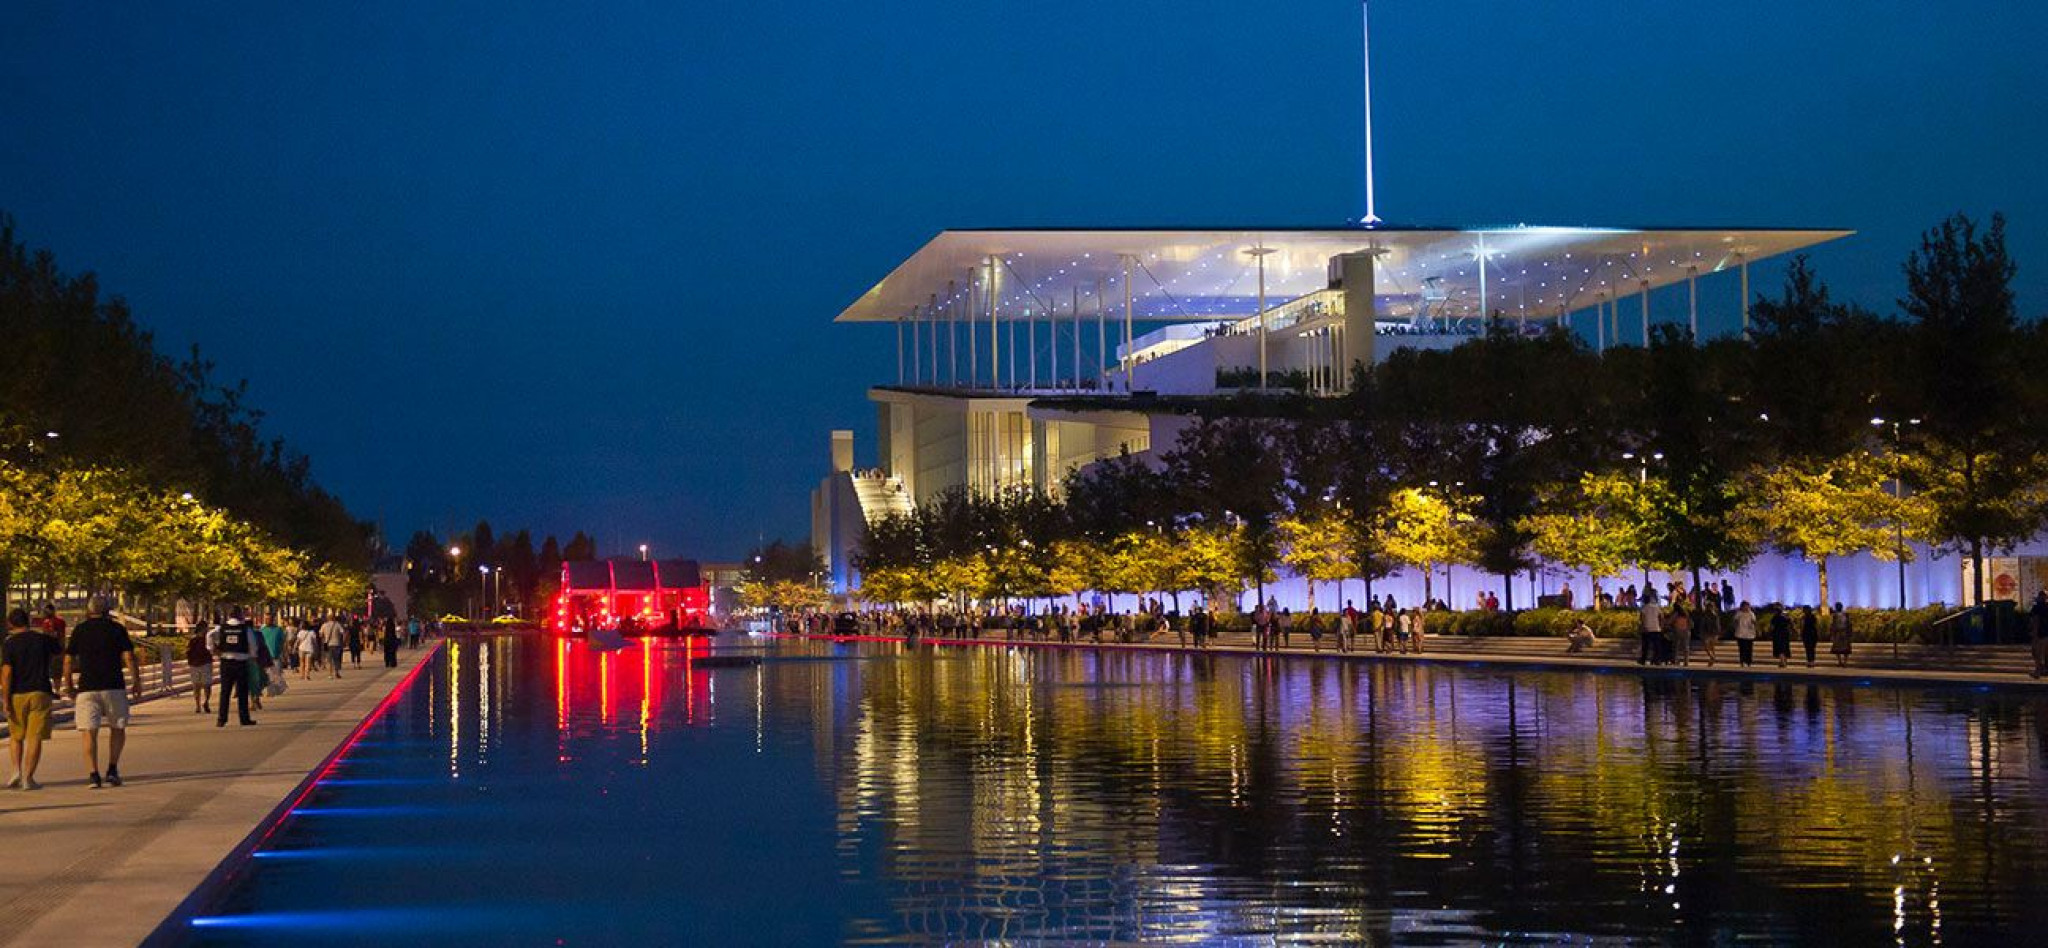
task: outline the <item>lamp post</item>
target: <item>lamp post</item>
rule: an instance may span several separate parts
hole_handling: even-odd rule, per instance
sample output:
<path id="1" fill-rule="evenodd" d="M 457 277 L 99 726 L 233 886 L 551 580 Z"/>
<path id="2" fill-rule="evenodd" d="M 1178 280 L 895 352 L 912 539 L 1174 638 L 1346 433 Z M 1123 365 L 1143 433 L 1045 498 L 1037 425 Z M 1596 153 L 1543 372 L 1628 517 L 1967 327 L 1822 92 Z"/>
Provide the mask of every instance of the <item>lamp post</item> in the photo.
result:
<path id="1" fill-rule="evenodd" d="M 1902 511 L 1894 510 L 1895 552 L 1898 577 L 1898 609 L 1904 611 L 1907 607 L 1907 587 Z M 1871 425 L 1881 430 L 1889 423 L 1892 436 L 1892 455 L 1894 466 L 1898 463 L 1901 447 L 1902 427 L 1899 421 L 1888 421 L 1881 416 L 1871 418 Z M 1899 471 L 1895 467 L 1892 480 L 1892 489 L 1896 507 L 1902 500 L 1902 482 Z M 1908 418 L 1905 424 L 1918 426 L 1922 421 L 1917 418 Z"/>
<path id="2" fill-rule="evenodd" d="M 1622 459 L 1638 461 L 1639 471 L 1639 485 L 1646 484 L 1648 468 L 1650 461 L 1662 461 L 1665 455 L 1661 452 L 1655 452 L 1646 457 L 1640 457 L 1633 452 L 1623 452 Z M 1642 570 L 1643 576 L 1643 587 L 1646 592 L 1651 589 L 1651 579 L 1649 570 L 1646 565 Z"/>
<path id="3" fill-rule="evenodd" d="M 643 562 L 648 560 L 649 554 L 649 544 L 642 543 L 637 546 L 640 558 Z"/>
<path id="4" fill-rule="evenodd" d="M 479 616 L 489 613 L 489 586 L 492 569 L 489 565 L 479 565 L 480 605 Z"/>

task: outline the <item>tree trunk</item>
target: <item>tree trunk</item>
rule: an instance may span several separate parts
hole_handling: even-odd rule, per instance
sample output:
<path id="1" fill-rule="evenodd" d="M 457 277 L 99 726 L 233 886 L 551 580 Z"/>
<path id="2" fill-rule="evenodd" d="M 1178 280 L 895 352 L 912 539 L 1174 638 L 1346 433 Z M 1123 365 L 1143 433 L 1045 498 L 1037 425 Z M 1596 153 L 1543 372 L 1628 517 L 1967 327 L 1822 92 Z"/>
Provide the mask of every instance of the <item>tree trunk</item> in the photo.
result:
<path id="1" fill-rule="evenodd" d="M 1428 602 L 1432 597 L 1433 573 L 1433 566 L 1430 564 L 1423 564 L 1425 584 L 1424 597 L 1424 605 L 1426 606 Z"/>
<path id="2" fill-rule="evenodd" d="M 1820 603 L 1821 608 L 1826 609 L 1831 602 L 1829 577 L 1827 557 L 1823 556 L 1817 561 L 1817 573 Z"/>

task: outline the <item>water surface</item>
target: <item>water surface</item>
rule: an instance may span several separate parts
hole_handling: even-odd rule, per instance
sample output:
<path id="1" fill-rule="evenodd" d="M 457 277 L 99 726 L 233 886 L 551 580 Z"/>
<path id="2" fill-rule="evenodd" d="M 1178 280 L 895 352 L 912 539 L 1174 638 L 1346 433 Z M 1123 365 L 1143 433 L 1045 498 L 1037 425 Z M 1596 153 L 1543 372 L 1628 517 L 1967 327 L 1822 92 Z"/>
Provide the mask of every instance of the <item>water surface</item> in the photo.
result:
<path id="1" fill-rule="evenodd" d="M 599 656 L 574 643 L 507 638 L 451 643 L 285 821 L 189 930 L 200 943 L 302 945 L 407 939 L 438 945 L 885 944 L 1086 942 L 1465 944 L 1475 942 L 1724 944 L 1743 939 L 1861 944 L 2037 944 L 2048 929 L 2048 820 L 2042 805 L 2048 702 L 2025 693 L 1420 664 L 1198 657 L 1059 649 L 942 649 L 758 639 L 657 643 Z"/>

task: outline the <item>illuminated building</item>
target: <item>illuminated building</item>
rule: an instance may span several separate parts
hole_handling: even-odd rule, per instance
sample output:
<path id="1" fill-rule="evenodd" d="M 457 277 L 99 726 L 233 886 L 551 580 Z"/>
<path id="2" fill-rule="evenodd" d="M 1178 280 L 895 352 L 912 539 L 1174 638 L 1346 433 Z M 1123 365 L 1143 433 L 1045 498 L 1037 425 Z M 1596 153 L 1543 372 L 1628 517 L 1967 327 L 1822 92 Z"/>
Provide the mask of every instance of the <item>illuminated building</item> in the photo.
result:
<path id="1" fill-rule="evenodd" d="M 576 627 L 609 627 L 629 617 L 647 630 L 675 624 L 683 629 L 710 627 L 709 596 L 694 559 L 640 560 L 634 557 L 603 560 L 563 562 L 560 589 L 552 608 L 551 628 L 560 634 Z"/>

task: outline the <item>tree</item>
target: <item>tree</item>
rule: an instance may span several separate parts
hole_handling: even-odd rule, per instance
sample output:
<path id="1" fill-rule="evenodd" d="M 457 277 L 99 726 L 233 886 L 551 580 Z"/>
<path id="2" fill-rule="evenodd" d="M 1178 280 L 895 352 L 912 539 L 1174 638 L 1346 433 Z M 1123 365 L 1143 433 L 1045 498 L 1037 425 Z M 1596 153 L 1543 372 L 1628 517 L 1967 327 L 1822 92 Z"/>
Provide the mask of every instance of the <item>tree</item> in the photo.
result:
<path id="1" fill-rule="evenodd" d="M 1279 555 L 1278 521 L 1285 511 L 1282 489 L 1286 473 L 1282 453 L 1274 435 L 1275 422 L 1260 418 L 1229 417 L 1201 420 L 1183 430 L 1173 448 L 1161 457 L 1167 480 L 1192 520 L 1210 526 L 1243 526 L 1238 536 L 1246 580 L 1256 585 L 1263 602 L 1265 581 Z"/>
<path id="2" fill-rule="evenodd" d="M 1735 479 L 1746 460 L 1763 453 L 1758 444 L 1759 423 L 1739 401 L 1739 372 L 1732 370 L 1740 343 L 1697 346 L 1679 326 L 1658 326 L 1647 354 L 1633 369 L 1647 376 L 1636 379 L 1643 397 L 1633 413 L 1638 420 L 1635 464 L 1645 487 L 1642 559 L 1649 565 L 1690 572 L 1695 589 L 1700 585 L 1702 570 L 1730 571 L 1745 565 L 1755 554 L 1754 539 L 1742 530 L 1742 499 Z"/>
<path id="3" fill-rule="evenodd" d="M 1425 582 L 1424 599 L 1433 598 L 1432 573 L 1434 567 L 1470 561 L 1475 551 L 1471 516 L 1459 508 L 1452 497 L 1436 491 L 1411 488 L 1395 492 L 1380 526 L 1378 545 L 1392 561 L 1422 569 Z"/>
<path id="4" fill-rule="evenodd" d="M 2048 437 L 2037 420 L 2042 387 L 2027 384 L 2026 366 L 2019 359 L 2025 340 L 2018 327 L 2012 280 L 2017 269 L 2006 252 L 2003 216 L 1996 216 L 1981 234 L 1973 220 L 1959 213 L 1923 235 L 1921 245 L 1905 263 L 1906 293 L 1898 305 L 1911 321 L 1910 340 L 1917 359 L 1915 411 L 1923 423 L 1900 429 L 1908 481 L 1930 507 L 1929 539 L 1967 552 L 1977 579 L 1969 593 L 1973 604 L 1983 603 L 1983 560 L 1988 551 L 2008 549 L 2038 531 L 2048 516 L 2036 476 Z"/>
<path id="5" fill-rule="evenodd" d="M 1830 603 L 1828 559 L 1868 550 L 1880 560 L 1892 561 L 1911 553 L 1896 542 L 1898 535 L 1917 536 L 1918 527 L 1912 527 L 1911 502 L 1897 498 L 1884 484 L 1892 472 L 1884 462 L 1864 452 L 1852 452 L 1827 462 L 1775 465 L 1753 469 L 1744 493 L 1749 501 L 1747 514 L 1755 534 L 1781 552 L 1802 557 L 1816 566 L 1821 603 Z"/>
<path id="6" fill-rule="evenodd" d="M 1587 573 L 1596 586 L 1601 579 L 1620 575 L 1627 566 L 1642 562 L 1645 546 L 1642 528 L 1649 516 L 1646 484 L 1633 475 L 1611 472 L 1586 472 L 1575 482 L 1552 486 L 1546 493 L 1539 513 L 1526 517 L 1521 527 L 1531 538 L 1531 547 L 1539 556 Z"/>
<path id="7" fill-rule="evenodd" d="M 1299 511 L 1282 519 L 1279 524 L 1282 546 L 1281 560 L 1297 575 L 1309 581 L 1309 608 L 1314 609 L 1314 582 L 1335 582 L 1339 584 L 1338 597 L 1342 601 L 1342 582 L 1358 572 L 1350 559 L 1355 549 L 1349 526 L 1333 503 L 1332 504 L 1304 511 Z"/>

